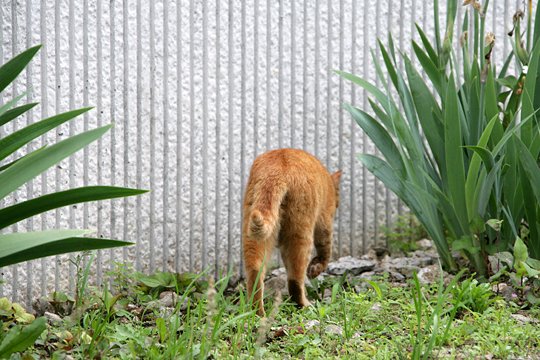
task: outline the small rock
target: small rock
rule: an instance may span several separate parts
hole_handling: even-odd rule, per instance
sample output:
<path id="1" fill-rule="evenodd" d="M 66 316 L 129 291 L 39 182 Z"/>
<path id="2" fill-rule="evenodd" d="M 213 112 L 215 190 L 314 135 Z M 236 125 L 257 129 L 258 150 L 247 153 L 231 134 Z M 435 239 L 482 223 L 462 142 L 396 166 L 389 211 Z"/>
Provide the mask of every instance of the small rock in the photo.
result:
<path id="1" fill-rule="evenodd" d="M 538 319 L 528 317 L 521 314 L 515 313 L 517 314 L 511 314 L 511 317 L 518 321 L 522 323 L 536 323 L 540 322 Z"/>
<path id="2" fill-rule="evenodd" d="M 272 270 L 271 275 L 275 277 L 280 276 L 288 274 L 287 273 L 286 269 L 283 267 L 282 267 Z"/>
<path id="3" fill-rule="evenodd" d="M 430 284 L 438 282 L 440 279 L 441 274 L 440 269 L 438 265 L 430 265 L 419 270 L 417 274 L 418 279 L 421 284 Z"/>
<path id="4" fill-rule="evenodd" d="M 274 296 L 279 292 L 284 296 L 288 296 L 287 275 L 286 273 L 273 277 L 265 281 L 265 293 Z"/>
<path id="5" fill-rule="evenodd" d="M 179 295 L 172 291 L 165 291 L 160 293 L 159 298 L 159 303 L 164 307 L 175 307 L 176 305 L 179 301 Z"/>
<path id="6" fill-rule="evenodd" d="M 427 239 L 421 239 L 416 242 L 416 245 L 421 249 L 429 249 L 433 248 L 433 243 L 431 240 Z"/>
<path id="7" fill-rule="evenodd" d="M 424 256 L 423 253 L 419 253 L 420 256 L 408 257 L 399 257 L 390 259 L 382 265 L 387 272 L 394 271 L 398 272 L 408 278 L 412 277 L 414 272 L 419 272 L 421 268 L 425 267 L 434 263 L 434 257 Z"/>
<path id="8" fill-rule="evenodd" d="M 325 332 L 330 334 L 339 335 L 343 335 L 343 330 L 340 326 L 332 324 L 329 325 L 325 327 Z"/>
<path id="9" fill-rule="evenodd" d="M 308 320 L 304 325 L 305 329 L 308 330 L 309 330 L 315 327 L 320 325 L 320 322 L 317 320 Z"/>
<path id="10" fill-rule="evenodd" d="M 325 288 L 327 289 L 324 289 L 323 298 L 324 299 L 326 299 L 331 298 L 332 294 L 332 291 L 333 290 Z"/>
<path id="11" fill-rule="evenodd" d="M 421 267 L 424 267 L 430 265 L 435 264 L 438 257 L 433 255 L 435 254 L 425 251 L 421 250 L 417 250 L 412 253 L 413 257 L 411 257 L 411 261 L 413 265 Z"/>
<path id="12" fill-rule="evenodd" d="M 372 311 L 377 312 L 381 310 L 382 308 L 381 304 L 379 303 L 374 303 L 370 309 Z"/>
<path id="13" fill-rule="evenodd" d="M 505 283 L 501 283 L 493 285 L 492 290 L 496 293 L 500 295 L 507 301 L 514 301 L 517 299 L 517 295 L 514 288 Z"/>
<path id="14" fill-rule="evenodd" d="M 327 271 L 328 273 L 334 275 L 341 275 L 348 271 L 349 272 L 354 275 L 358 275 L 364 272 L 372 270 L 376 264 L 374 261 L 357 259 L 350 256 L 346 256 L 339 259 L 335 262 L 329 263 Z"/>
<path id="15" fill-rule="evenodd" d="M 62 318 L 58 315 L 47 311 L 45 311 L 43 315 L 46 317 L 49 324 L 54 325 L 58 324 L 62 322 Z"/>
<path id="16" fill-rule="evenodd" d="M 352 336 L 352 338 L 360 338 L 362 337 L 362 333 L 360 332 L 355 332 Z"/>
<path id="17" fill-rule="evenodd" d="M 376 258 L 380 260 L 382 258 L 390 255 L 388 248 L 384 247 L 373 247 L 372 250 L 374 251 Z"/>
<path id="18" fill-rule="evenodd" d="M 359 275 L 358 278 L 371 280 L 371 279 L 376 273 L 373 271 L 367 271 L 369 272 L 365 272 Z"/>
<path id="19" fill-rule="evenodd" d="M 388 271 L 389 276 L 391 281 L 396 281 L 400 282 L 405 280 L 406 278 L 405 276 L 398 272 L 394 271 Z"/>
<path id="20" fill-rule="evenodd" d="M 373 249 L 369 249 L 367 253 L 360 256 L 360 259 L 363 260 L 374 261 L 378 261 L 378 258 L 375 251 Z"/>
<path id="21" fill-rule="evenodd" d="M 42 297 L 37 299 L 33 302 L 32 307 L 34 311 L 36 316 L 42 316 L 47 312 L 54 313 L 54 308 L 48 299 L 44 297 Z"/>
<path id="22" fill-rule="evenodd" d="M 497 257 L 490 255 L 488 257 L 488 261 L 490 265 L 491 270 L 494 274 L 501 270 L 504 266 L 504 263 L 497 258 Z"/>
<path id="23" fill-rule="evenodd" d="M 165 319 L 169 318 L 175 313 L 176 309 L 173 307 L 161 307 L 159 311 L 159 317 L 161 317 Z"/>

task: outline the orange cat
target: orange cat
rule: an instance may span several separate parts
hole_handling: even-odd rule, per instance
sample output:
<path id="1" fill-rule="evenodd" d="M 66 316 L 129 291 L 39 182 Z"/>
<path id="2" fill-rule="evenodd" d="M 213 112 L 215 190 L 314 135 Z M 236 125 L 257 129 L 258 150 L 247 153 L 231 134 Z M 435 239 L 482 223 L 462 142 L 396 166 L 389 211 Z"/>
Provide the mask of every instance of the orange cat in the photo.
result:
<path id="1" fill-rule="evenodd" d="M 243 240 L 243 252 L 247 281 L 247 289 L 250 299 L 254 291 L 253 302 L 259 316 L 264 316 L 263 299 L 265 268 L 275 246 L 279 247 L 283 261 L 287 270 L 289 294 L 301 308 L 310 304 L 305 295 L 304 281 L 306 274 L 312 279 L 326 269 L 331 255 L 332 247 L 333 220 L 339 200 L 339 182 L 341 170 L 331 175 L 317 158 L 302 150 L 294 149 L 279 149 L 264 153 L 256 158 L 252 167 L 245 195 L 242 236 Z M 318 253 L 310 262 L 313 245 Z"/>

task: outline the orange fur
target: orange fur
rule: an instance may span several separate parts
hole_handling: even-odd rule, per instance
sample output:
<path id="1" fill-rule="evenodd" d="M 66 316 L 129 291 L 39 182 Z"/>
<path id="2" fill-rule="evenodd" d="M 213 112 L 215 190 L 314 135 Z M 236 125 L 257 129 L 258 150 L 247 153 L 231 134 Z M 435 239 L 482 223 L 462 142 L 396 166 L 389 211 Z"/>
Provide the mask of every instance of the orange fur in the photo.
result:
<path id="1" fill-rule="evenodd" d="M 339 182 L 341 170 L 331 175 L 317 158 L 302 150 L 294 149 L 278 149 L 263 154 L 256 158 L 253 164 L 246 190 L 243 207 L 244 211 L 242 232 L 244 261 L 246 273 L 248 295 L 253 297 L 253 303 L 259 315 L 264 316 L 263 299 L 263 290 L 266 264 L 275 246 L 280 249 L 282 258 L 287 270 L 289 292 L 293 301 L 302 307 L 310 304 L 305 295 L 304 280 L 306 274 L 312 279 L 326 269 L 331 255 L 332 245 L 333 220 L 339 200 Z M 317 256 L 310 261 L 313 246 L 317 252 Z"/>

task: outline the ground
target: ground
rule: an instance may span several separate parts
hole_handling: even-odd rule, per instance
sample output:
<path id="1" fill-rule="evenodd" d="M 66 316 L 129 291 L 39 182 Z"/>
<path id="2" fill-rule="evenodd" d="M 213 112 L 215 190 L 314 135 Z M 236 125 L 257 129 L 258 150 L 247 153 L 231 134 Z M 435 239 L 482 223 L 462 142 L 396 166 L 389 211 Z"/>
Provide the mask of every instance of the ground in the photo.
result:
<path id="1" fill-rule="evenodd" d="M 540 359 L 540 309 L 519 301 L 519 293 L 503 297 L 495 284 L 481 283 L 464 274 L 427 279 L 415 277 L 416 270 L 401 278 L 394 270 L 381 266 L 399 263 L 408 271 L 412 265 L 388 257 L 371 269 L 354 275 L 354 270 L 343 271 L 343 275 L 326 275 L 310 281 L 308 290 L 313 306 L 299 310 L 274 288 L 268 290 L 266 301 L 267 318 L 260 318 L 252 312 L 245 295 L 242 281 L 236 282 L 227 276 L 215 283 L 205 280 L 205 275 L 159 273 L 149 276 L 134 273 L 131 269 L 121 265 L 112 275 L 115 280 L 110 293 L 79 285 L 79 299 L 71 299 L 61 293 L 36 303 L 36 311 L 45 313 L 50 325 L 35 345 L 24 353 L 25 358 L 45 358 L 62 359 L 77 358 L 138 359 L 207 358 L 322 359 L 333 358 L 356 359 L 436 358 L 449 359 Z M 413 255 L 406 257 L 417 263 L 420 256 Z M 332 272 L 341 273 L 341 267 L 334 265 Z M 439 265 L 421 264 L 433 268 Z M 350 257 L 345 262 L 355 262 Z"/>

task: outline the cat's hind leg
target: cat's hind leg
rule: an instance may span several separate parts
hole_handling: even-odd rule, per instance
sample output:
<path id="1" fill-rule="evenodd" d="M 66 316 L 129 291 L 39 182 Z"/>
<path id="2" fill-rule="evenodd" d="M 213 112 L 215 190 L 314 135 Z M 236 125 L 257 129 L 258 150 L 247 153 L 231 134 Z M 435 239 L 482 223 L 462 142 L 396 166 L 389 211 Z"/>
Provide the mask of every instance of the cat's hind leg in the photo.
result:
<path id="1" fill-rule="evenodd" d="M 303 233 L 295 234 L 288 234 L 286 241 L 280 242 L 284 245 L 280 246 L 282 257 L 287 270 L 288 284 L 288 288 L 291 299 L 301 307 L 305 307 L 310 305 L 310 303 L 307 299 L 304 282 L 313 246 L 313 241 L 312 236 L 308 233 Z"/>
<path id="2" fill-rule="evenodd" d="M 314 243 L 317 254 L 310 262 L 307 272 L 308 278 L 315 278 L 326 269 L 330 260 L 332 249 L 333 230 L 332 226 L 333 222 L 327 219 L 317 223 L 314 233 Z"/>

